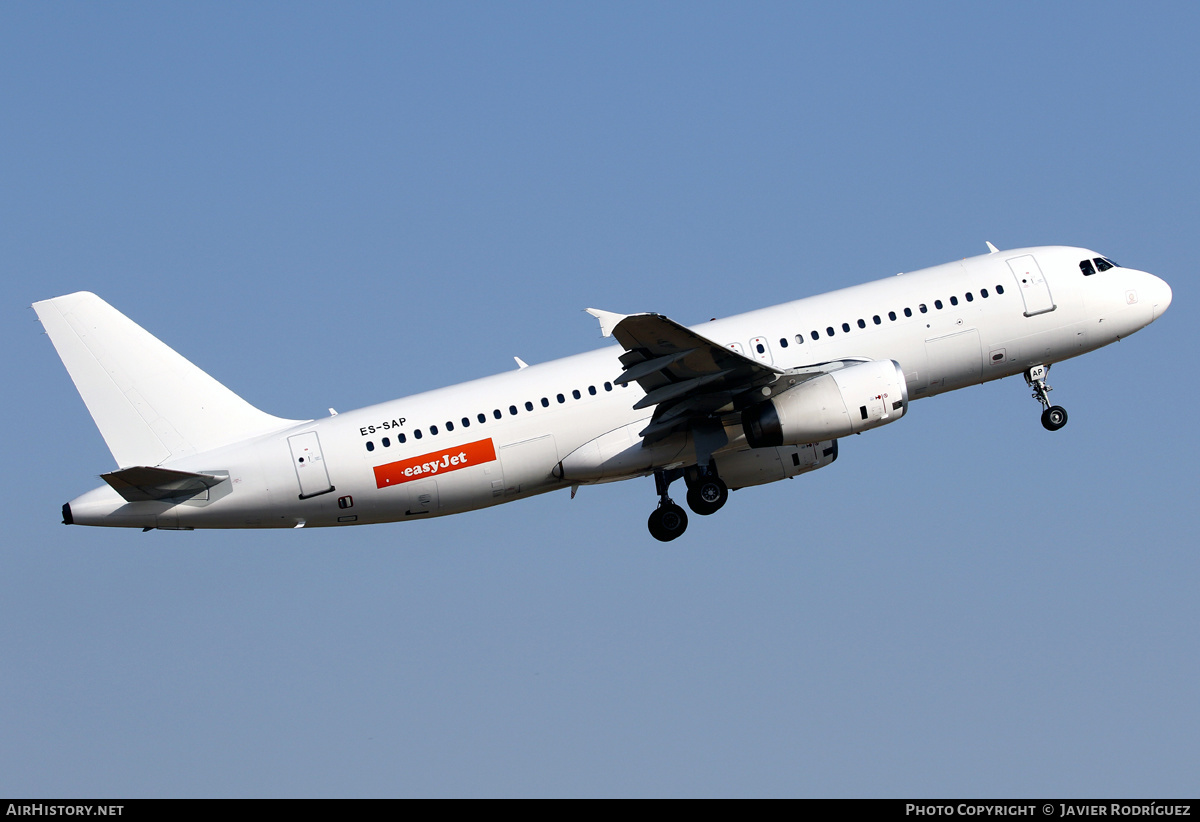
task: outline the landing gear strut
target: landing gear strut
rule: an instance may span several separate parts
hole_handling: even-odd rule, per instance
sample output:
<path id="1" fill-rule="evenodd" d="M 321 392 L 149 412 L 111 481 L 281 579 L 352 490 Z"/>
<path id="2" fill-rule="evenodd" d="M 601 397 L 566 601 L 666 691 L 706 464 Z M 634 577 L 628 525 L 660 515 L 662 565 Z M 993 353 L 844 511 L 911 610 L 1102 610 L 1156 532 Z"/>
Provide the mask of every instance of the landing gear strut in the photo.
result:
<path id="1" fill-rule="evenodd" d="M 660 498 L 658 507 L 648 518 L 648 527 L 652 536 L 659 541 L 668 542 L 681 536 L 687 528 L 688 520 L 686 512 L 671 500 L 668 494 L 669 484 L 682 474 L 677 468 L 669 472 L 661 469 L 655 471 L 656 490 Z"/>
<path id="2" fill-rule="evenodd" d="M 1033 390 L 1033 398 L 1039 401 L 1044 409 L 1041 416 L 1041 422 L 1044 428 L 1049 431 L 1056 431 L 1066 425 L 1068 419 L 1066 410 L 1060 406 L 1052 406 L 1047 396 L 1052 389 L 1046 382 L 1050 365 L 1037 365 L 1027 370 L 1024 374 L 1027 383 Z"/>

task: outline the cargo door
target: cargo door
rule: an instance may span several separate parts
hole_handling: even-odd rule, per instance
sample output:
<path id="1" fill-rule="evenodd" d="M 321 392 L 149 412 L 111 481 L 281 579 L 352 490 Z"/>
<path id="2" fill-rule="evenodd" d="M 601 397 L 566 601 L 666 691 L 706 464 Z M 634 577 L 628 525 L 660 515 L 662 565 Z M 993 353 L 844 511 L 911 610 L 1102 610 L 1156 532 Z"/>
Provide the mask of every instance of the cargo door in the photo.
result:
<path id="1" fill-rule="evenodd" d="M 982 356 L 979 335 L 975 328 L 965 331 L 926 341 L 928 368 L 929 392 L 932 394 L 981 382 Z"/>
<path id="2" fill-rule="evenodd" d="M 504 482 L 504 496 L 508 497 L 529 493 L 556 483 L 557 479 L 552 474 L 559 460 L 555 440 L 551 434 L 508 445 L 502 446 L 499 451 L 499 459 L 503 470 Z"/>

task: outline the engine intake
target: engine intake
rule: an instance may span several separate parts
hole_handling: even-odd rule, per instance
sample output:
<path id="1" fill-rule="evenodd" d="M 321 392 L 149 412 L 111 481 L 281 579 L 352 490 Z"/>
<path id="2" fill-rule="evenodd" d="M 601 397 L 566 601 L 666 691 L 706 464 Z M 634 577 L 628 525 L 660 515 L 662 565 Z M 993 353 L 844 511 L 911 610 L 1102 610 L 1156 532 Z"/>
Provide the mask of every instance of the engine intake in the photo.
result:
<path id="1" fill-rule="evenodd" d="M 901 418 L 906 412 L 909 401 L 906 382 L 900 365 L 895 360 L 883 360 L 855 365 L 808 380 L 769 400 L 743 410 L 742 423 L 747 442 L 754 448 L 807 444 L 841 437 L 875 428 Z"/>

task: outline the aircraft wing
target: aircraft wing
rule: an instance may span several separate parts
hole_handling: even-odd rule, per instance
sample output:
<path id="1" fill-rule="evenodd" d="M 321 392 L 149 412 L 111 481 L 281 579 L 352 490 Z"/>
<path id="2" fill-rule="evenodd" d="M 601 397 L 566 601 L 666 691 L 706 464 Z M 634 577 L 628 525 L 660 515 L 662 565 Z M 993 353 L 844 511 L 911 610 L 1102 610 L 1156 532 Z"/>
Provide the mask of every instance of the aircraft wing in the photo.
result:
<path id="1" fill-rule="evenodd" d="M 624 371 L 614 382 L 618 384 L 637 382 L 646 393 L 634 408 L 656 407 L 651 423 L 639 434 L 647 441 L 657 440 L 676 430 L 682 430 L 699 419 L 708 419 L 734 408 L 735 396 L 775 383 L 785 372 L 719 344 L 661 315 L 652 313 L 621 315 L 589 309 L 600 320 L 602 330 L 615 337 L 626 351 L 620 358 Z"/>

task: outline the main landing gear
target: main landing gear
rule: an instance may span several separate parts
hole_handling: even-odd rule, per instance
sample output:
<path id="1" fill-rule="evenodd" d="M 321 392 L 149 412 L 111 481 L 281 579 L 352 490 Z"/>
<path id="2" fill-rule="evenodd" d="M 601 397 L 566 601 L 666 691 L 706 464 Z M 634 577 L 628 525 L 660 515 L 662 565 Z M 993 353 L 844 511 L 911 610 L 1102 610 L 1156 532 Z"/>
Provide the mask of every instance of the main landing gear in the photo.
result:
<path id="1" fill-rule="evenodd" d="M 1041 423 L 1047 431 L 1056 431 L 1066 425 L 1068 417 L 1066 410 L 1060 406 L 1052 406 L 1047 396 L 1052 389 L 1046 382 L 1050 365 L 1037 365 L 1027 370 L 1024 374 L 1027 383 L 1033 390 L 1033 398 L 1039 401 L 1044 409 L 1041 416 Z"/>
<path id="2" fill-rule="evenodd" d="M 688 518 L 685 510 L 671 500 L 668 493 L 670 483 L 682 476 L 688 487 L 686 499 L 689 508 L 698 515 L 707 516 L 719 510 L 728 499 L 728 488 L 724 481 L 717 475 L 714 467 L 710 466 L 706 471 L 693 467 L 686 470 L 676 469 L 655 471 L 656 490 L 660 498 L 658 506 L 648 519 L 648 527 L 652 536 L 659 541 L 668 542 L 681 536 L 687 528 Z"/>
<path id="3" fill-rule="evenodd" d="M 689 508 L 698 515 L 707 516 L 716 512 L 727 502 L 729 493 L 727 485 L 716 473 L 715 468 L 711 467 L 702 472 L 697 468 L 692 470 L 692 476 L 685 472 L 685 480 L 688 488 L 686 499 Z"/>
<path id="4" fill-rule="evenodd" d="M 648 519 L 648 528 L 652 536 L 659 541 L 666 542 L 676 539 L 683 534 L 687 527 L 688 519 L 685 511 L 671 500 L 668 494 L 668 489 L 671 482 L 683 474 L 680 469 L 664 470 L 659 468 L 654 474 L 657 492 L 660 498 L 658 506 Z"/>

